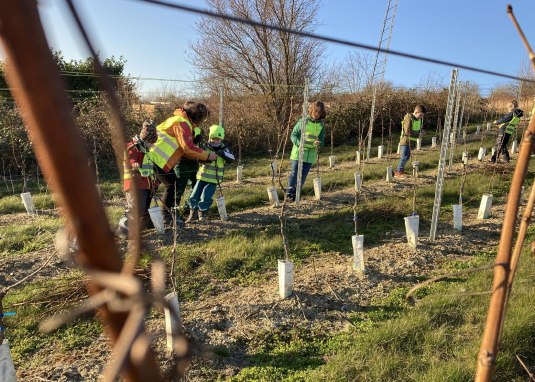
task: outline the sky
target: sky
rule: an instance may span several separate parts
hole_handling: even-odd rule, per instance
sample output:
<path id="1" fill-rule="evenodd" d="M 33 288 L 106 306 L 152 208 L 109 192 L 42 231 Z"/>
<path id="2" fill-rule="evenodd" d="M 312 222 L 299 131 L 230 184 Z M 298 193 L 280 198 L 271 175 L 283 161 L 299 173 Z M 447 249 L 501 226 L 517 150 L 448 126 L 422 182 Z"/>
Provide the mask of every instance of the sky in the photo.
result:
<path id="1" fill-rule="evenodd" d="M 391 42 L 391 49 L 514 75 L 518 75 L 521 66 L 529 62 L 526 50 L 506 12 L 507 1 L 497 0 L 399 0 Z M 186 56 L 189 44 L 195 42 L 198 37 L 194 27 L 197 15 L 161 7 L 138 0 L 74 0 L 94 44 L 104 57 L 123 56 L 126 61 L 125 72 L 134 77 L 175 80 L 191 80 L 196 78 L 195 67 L 188 63 Z M 377 46 L 388 1 L 384 0 L 322 0 L 319 13 L 316 34 Z M 86 58 L 88 54 L 80 40 L 63 0 L 39 0 L 41 18 L 51 47 L 62 52 L 66 60 Z M 399 86 L 417 86 L 430 77 L 441 80 L 445 85 L 449 84 L 451 67 L 415 61 L 390 55 L 387 63 L 385 79 Z M 535 1 L 523 0 L 512 4 L 516 16 L 526 35 L 535 47 L 535 23 L 528 17 L 535 15 Z M 460 79 L 479 83 L 483 96 L 496 85 L 510 81 L 497 77 L 460 70 Z M 141 91 L 149 96 L 152 90 L 186 89 L 195 87 L 195 83 L 154 80 L 142 80 Z M 342 63 L 354 48 L 326 43 L 324 59 L 327 64 Z M 206 3 L 202 0 L 167 0 L 175 3 L 204 8 Z"/>

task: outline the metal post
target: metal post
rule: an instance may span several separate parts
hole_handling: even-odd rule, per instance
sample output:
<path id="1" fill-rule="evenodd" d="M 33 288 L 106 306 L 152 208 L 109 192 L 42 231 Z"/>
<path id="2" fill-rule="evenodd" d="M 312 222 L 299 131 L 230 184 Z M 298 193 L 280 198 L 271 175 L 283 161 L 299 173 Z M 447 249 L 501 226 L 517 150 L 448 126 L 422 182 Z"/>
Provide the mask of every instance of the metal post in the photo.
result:
<path id="1" fill-rule="evenodd" d="M 443 138 L 441 144 L 441 148 L 438 169 L 433 210 L 430 233 L 430 240 L 434 241 L 436 236 L 436 232 L 440 209 L 443 188 L 444 174 L 451 127 L 452 125 L 452 115 L 455 96 L 457 86 L 456 83 L 458 75 L 458 69 L 453 69 L 450 83 L 448 99 L 445 122 L 443 132 Z"/>
<path id="2" fill-rule="evenodd" d="M 386 68 L 388 54 L 380 51 L 377 51 L 371 77 L 369 83 L 373 88 L 372 103 L 369 123 L 368 138 L 366 154 L 366 160 L 370 159 L 373 130 L 373 126 L 375 119 L 375 112 L 377 93 L 377 87 L 382 85 Z M 398 0 L 389 0 L 378 45 L 379 48 L 389 50 L 392 33 L 395 19 L 398 2 Z"/>
<path id="3" fill-rule="evenodd" d="M 455 101 L 455 108 L 453 126 L 452 124 L 453 130 L 452 134 L 454 139 L 451 139 L 450 146 L 449 164 L 448 171 L 452 171 L 452 166 L 455 148 L 457 136 L 457 129 L 458 121 L 460 106 L 460 101 L 461 97 L 460 90 L 461 83 L 459 81 L 455 87 L 454 93 Z"/>
<path id="4" fill-rule="evenodd" d="M 223 119 L 224 105 L 223 100 L 224 102 L 224 90 L 223 86 L 220 86 L 219 89 L 219 93 L 220 97 L 219 102 L 219 125 L 222 126 L 223 126 Z"/>
<path id="5" fill-rule="evenodd" d="M 462 95 L 462 101 L 459 119 L 458 125 L 458 129 L 457 138 L 459 139 L 461 135 L 463 128 L 462 130 L 462 125 L 464 116 L 464 112 L 466 103 L 468 96 L 468 83 L 467 80 L 464 84 L 464 89 Z"/>
<path id="6" fill-rule="evenodd" d="M 303 163 L 304 149 L 306 128 L 307 116 L 308 97 L 309 87 L 309 79 L 305 77 L 305 81 L 303 95 L 303 102 L 301 124 L 301 132 L 299 150 L 298 168 L 296 188 L 296 195 L 295 202 L 298 203 L 300 202 L 300 198 L 302 186 L 302 173 Z"/>

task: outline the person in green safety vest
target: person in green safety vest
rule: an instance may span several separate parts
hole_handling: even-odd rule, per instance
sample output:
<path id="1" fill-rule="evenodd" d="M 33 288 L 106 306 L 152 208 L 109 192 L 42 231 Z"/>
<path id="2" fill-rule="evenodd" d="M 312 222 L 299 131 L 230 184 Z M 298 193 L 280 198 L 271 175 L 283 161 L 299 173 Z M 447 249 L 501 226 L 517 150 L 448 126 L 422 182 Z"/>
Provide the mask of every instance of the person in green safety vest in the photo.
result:
<path id="1" fill-rule="evenodd" d="M 193 189 L 189 198 L 190 213 L 185 223 L 192 223 L 197 215 L 199 221 L 206 221 L 208 217 L 208 210 L 213 202 L 213 197 L 216 191 L 217 187 L 223 180 L 224 170 L 225 165 L 234 162 L 234 156 L 223 143 L 224 136 L 225 132 L 222 126 L 216 125 L 212 125 L 209 130 L 209 138 L 208 143 L 204 147 L 208 152 L 213 153 L 217 156 L 216 160 L 211 162 L 202 162 L 196 177 L 197 181 Z"/>
<path id="2" fill-rule="evenodd" d="M 500 119 L 493 122 L 493 123 L 498 126 L 495 151 L 489 162 L 495 162 L 499 159 L 501 154 L 504 154 L 502 159 L 506 162 L 510 162 L 510 157 L 507 146 L 511 136 L 514 132 L 523 114 L 523 110 L 518 108 L 518 103 L 516 100 L 512 100 L 508 106 L 508 113 Z"/>
<path id="3" fill-rule="evenodd" d="M 152 228 L 152 223 L 148 211 L 153 196 L 153 192 L 157 185 L 152 159 L 150 158 L 149 151 L 158 138 L 155 124 L 152 122 L 145 121 L 139 135 L 134 136 L 131 142 L 127 143 L 124 168 L 123 184 L 123 188 L 126 194 L 126 203 L 125 216 L 120 219 L 118 228 L 116 233 L 121 236 L 126 236 L 128 233 L 128 223 L 133 217 L 132 213 L 134 197 L 133 193 L 136 192 L 138 199 L 138 207 L 141 229 Z M 127 161 L 130 166 L 125 165 Z"/>
<path id="4" fill-rule="evenodd" d="M 302 169 L 301 186 L 303 185 L 310 169 L 312 165 L 316 163 L 319 146 L 323 146 L 325 134 L 324 129 L 324 121 L 326 114 L 324 103 L 320 101 L 311 102 L 308 108 L 308 114 L 305 127 L 305 136 L 303 158 Z M 296 124 L 293 129 L 290 137 L 293 145 L 290 157 L 291 163 L 291 170 L 288 182 L 287 193 L 286 197 L 287 201 L 291 202 L 295 201 L 298 172 L 299 152 L 301 137 L 302 118 Z"/>
<path id="5" fill-rule="evenodd" d="M 180 206 L 181 200 L 189 181 L 191 184 L 191 189 L 194 188 L 197 181 L 197 173 L 199 169 L 199 163 L 197 159 L 191 159 L 184 156 L 173 169 L 177 177 L 176 188 L 176 206 Z M 202 130 L 198 127 L 193 128 L 193 143 L 197 146 L 201 146 L 202 138 Z M 188 202 L 186 201 L 183 208 L 183 216 L 189 215 L 190 208 Z"/>
<path id="6" fill-rule="evenodd" d="M 411 145 L 412 143 L 416 144 L 417 139 L 421 138 L 422 132 L 422 119 L 427 111 L 424 105 L 419 104 L 415 106 L 413 113 L 407 113 L 402 122 L 402 129 L 400 139 L 400 151 L 401 157 L 394 175 L 396 177 L 406 177 L 407 175 L 404 170 L 405 165 L 411 156 Z"/>

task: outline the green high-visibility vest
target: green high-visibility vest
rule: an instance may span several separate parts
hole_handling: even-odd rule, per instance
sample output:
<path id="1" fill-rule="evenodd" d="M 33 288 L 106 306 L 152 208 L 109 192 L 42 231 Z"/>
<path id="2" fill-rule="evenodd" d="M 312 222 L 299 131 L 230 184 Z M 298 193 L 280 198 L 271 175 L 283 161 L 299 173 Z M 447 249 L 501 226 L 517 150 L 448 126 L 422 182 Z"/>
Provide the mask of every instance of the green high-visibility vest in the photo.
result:
<path id="1" fill-rule="evenodd" d="M 517 116 L 513 114 L 514 115 L 511 121 L 505 123 L 500 125 L 500 128 L 504 126 L 505 125 L 507 125 L 505 129 L 505 133 L 510 135 L 514 132 L 515 128 L 518 124 L 520 121 L 520 117 Z"/>
<path id="2" fill-rule="evenodd" d="M 417 141 L 418 139 L 422 124 L 422 123 L 421 119 L 419 119 L 413 120 L 411 117 L 411 136 L 408 138 L 413 141 Z"/>
<path id="3" fill-rule="evenodd" d="M 306 127 L 305 132 L 305 142 L 304 147 L 307 148 L 315 148 L 314 142 L 318 140 L 322 127 L 321 123 L 312 121 L 309 119 L 307 119 Z"/>
<path id="4" fill-rule="evenodd" d="M 225 162 L 222 157 L 217 156 L 217 159 L 213 162 L 202 164 L 197 174 L 196 179 L 204 181 L 211 183 L 218 183 L 222 182 L 224 173 L 224 168 Z M 212 152 L 211 150 L 208 151 Z"/>

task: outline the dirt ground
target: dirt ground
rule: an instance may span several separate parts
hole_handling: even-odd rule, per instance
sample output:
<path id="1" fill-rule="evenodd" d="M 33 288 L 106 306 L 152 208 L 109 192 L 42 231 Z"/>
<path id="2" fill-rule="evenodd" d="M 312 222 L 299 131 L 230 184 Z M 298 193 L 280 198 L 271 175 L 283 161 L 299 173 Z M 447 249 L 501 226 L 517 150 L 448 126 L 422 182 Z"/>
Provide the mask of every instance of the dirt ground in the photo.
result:
<path id="1" fill-rule="evenodd" d="M 365 274 L 359 274 L 352 269 L 352 253 L 331 252 L 309 258 L 295 267 L 294 295 L 282 300 L 278 295 L 277 264 L 265 276 L 264 281 L 244 287 L 215 279 L 212 293 L 195 301 L 180 303 L 183 323 L 197 350 L 188 375 L 188 381 L 200 381 L 220 375 L 234 375 L 247 364 L 247 345 L 258 333 L 279 328 L 312 327 L 330 334 L 349 330 L 352 324 L 348 319 L 348 314 L 369 308 L 375 299 L 385 297 L 395 288 L 414 285 L 423 276 L 428 276 L 443 266 L 447 261 L 467 258 L 471 255 L 496 248 L 504 210 L 503 201 L 494 201 L 491 219 L 476 220 L 477 209 L 464 210 L 463 231 L 454 230 L 451 224 L 439 225 L 436 241 L 432 242 L 428 239 L 429 231 L 421 231 L 417 249 L 408 247 L 404 231 L 385 231 L 382 244 L 370 246 L 364 243 Z M 46 363 L 17 366 L 20 381 L 96 381 L 109 357 L 108 341 L 103 334 L 96 342 L 87 347 L 68 354 L 60 354 L 52 348 L 44 348 L 36 355 L 41 359 L 46 359 Z M 250 230 L 278 222 L 278 209 L 264 206 L 233 213 L 227 223 L 212 219 L 209 225 L 199 224 L 179 230 L 179 241 L 201 242 L 208 237 L 208 232 L 222 235 L 229 230 Z M 326 193 L 320 202 L 309 197 L 298 205 L 291 205 L 288 212 L 290 219 L 299 219 L 311 214 L 332 213 L 351 204 L 353 199 L 352 187 L 339 191 Z M 37 269 L 52 250 L 52 246 L 49 250 L 26 254 L 7 261 L 0 258 L 0 285 L 8 285 Z M 364 198 L 379 198 L 383 195 L 404 193 L 412 186 L 409 180 L 395 180 L 391 183 L 381 181 L 363 185 Z M 147 326 L 155 341 L 162 362 L 166 364 L 164 319 L 162 314 L 151 314 L 147 321 Z M 56 254 L 50 264 L 37 275 L 37 279 L 53 277 L 67 271 L 71 266 Z M 27 221 L 33 219 L 23 213 L 0 217 L 0 225 Z M 221 345 L 229 350 L 230 357 L 216 357 L 210 349 Z M 418 178 L 419 184 L 431 184 L 435 182 L 435 176 L 429 171 Z M 148 244 L 157 248 L 162 242 L 153 240 Z"/>

